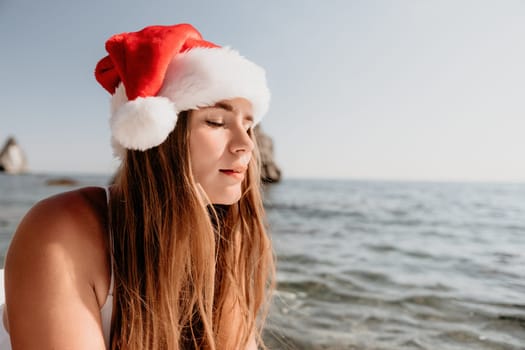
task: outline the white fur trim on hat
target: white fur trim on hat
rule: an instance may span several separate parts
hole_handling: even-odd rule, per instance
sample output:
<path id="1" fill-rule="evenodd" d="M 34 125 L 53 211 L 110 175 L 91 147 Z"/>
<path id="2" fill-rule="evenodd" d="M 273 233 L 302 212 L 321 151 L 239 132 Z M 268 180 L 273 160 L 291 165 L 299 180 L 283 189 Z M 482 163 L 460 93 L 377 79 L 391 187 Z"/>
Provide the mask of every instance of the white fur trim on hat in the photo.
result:
<path id="1" fill-rule="evenodd" d="M 179 111 L 194 109 L 201 107 L 211 106 L 222 100 L 243 97 L 252 103 L 253 115 L 255 124 L 259 122 L 268 109 L 270 97 L 270 93 L 267 84 L 264 69 L 240 55 L 238 52 L 228 47 L 220 48 L 194 48 L 186 52 L 175 55 L 168 68 L 165 76 L 163 86 L 157 95 L 167 97 L 174 101 Z"/>
<path id="2" fill-rule="evenodd" d="M 137 98 L 131 101 L 127 100 L 122 84 L 116 91 L 112 98 L 111 105 L 111 114 L 110 125 L 112 133 L 112 141 L 115 154 L 122 156 L 122 151 L 118 146 L 128 149 L 143 151 L 161 144 L 168 136 L 175 126 L 177 118 L 177 113 L 174 103 L 168 98 L 159 96 L 155 97 Z"/>
<path id="3" fill-rule="evenodd" d="M 123 159 L 125 154 L 125 149 L 139 150 L 143 151 L 163 143 L 175 127 L 178 111 L 197 109 L 201 107 L 211 106 L 220 101 L 240 97 L 245 98 L 251 102 L 253 111 L 254 124 L 257 124 L 268 110 L 270 95 L 266 80 L 265 70 L 242 56 L 236 51 L 227 47 L 217 48 L 203 48 L 199 47 L 175 55 L 170 64 L 165 75 L 163 84 L 157 96 L 141 97 L 128 101 L 124 85 L 120 83 L 111 99 L 111 115 L 110 122 L 112 134 L 112 146 L 116 156 Z"/>

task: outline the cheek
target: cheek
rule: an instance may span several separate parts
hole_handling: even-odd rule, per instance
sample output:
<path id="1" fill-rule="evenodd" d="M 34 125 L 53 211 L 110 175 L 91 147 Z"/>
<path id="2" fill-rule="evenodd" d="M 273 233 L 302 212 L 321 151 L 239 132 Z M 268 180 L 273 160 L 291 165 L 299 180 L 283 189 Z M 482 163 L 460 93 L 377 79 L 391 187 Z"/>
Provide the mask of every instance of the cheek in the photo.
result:
<path id="1" fill-rule="evenodd" d="M 190 154 L 193 174 L 197 181 L 201 180 L 205 176 L 216 170 L 217 167 L 225 146 L 218 134 L 204 130 L 195 130 L 190 136 Z"/>

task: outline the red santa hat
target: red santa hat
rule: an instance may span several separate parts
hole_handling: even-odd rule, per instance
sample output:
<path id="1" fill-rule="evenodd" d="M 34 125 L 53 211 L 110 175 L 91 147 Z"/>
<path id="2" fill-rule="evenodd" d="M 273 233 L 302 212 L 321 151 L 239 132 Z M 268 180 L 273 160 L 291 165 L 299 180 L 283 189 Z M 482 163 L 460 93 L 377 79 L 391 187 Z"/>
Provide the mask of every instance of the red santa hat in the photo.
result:
<path id="1" fill-rule="evenodd" d="M 247 98 L 252 104 L 254 122 L 258 123 L 268 109 L 270 96 L 265 77 L 265 70 L 242 56 L 235 50 L 205 41 L 197 30 L 187 23 L 169 26 L 150 26 L 136 32 L 118 34 L 111 37 L 106 43 L 107 56 L 98 62 L 95 71 L 96 80 L 112 95 L 110 121 L 112 136 L 112 142 L 116 155 L 122 157 L 125 149 L 139 150 L 143 151 L 161 144 L 175 127 L 178 112 L 213 105 L 222 100 L 240 97 Z"/>

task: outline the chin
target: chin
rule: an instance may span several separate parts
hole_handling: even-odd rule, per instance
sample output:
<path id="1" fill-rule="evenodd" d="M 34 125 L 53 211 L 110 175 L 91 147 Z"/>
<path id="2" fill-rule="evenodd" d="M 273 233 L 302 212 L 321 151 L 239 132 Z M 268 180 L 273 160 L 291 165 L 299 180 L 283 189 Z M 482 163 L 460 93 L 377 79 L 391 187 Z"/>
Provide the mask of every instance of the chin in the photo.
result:
<path id="1" fill-rule="evenodd" d="M 210 196 L 209 197 L 210 200 L 212 204 L 216 204 L 231 205 L 236 203 L 240 200 L 241 196 L 241 191 L 240 187 L 235 189 L 221 191 L 221 193 L 217 193 Z"/>

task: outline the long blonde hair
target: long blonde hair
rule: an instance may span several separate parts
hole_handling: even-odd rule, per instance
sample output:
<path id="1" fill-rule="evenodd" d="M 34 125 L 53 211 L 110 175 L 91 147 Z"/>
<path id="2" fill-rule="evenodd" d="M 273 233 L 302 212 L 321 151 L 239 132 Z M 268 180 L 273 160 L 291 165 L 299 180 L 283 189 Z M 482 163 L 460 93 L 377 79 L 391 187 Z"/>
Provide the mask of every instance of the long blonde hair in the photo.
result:
<path id="1" fill-rule="evenodd" d="M 190 112 L 181 112 L 176 127 L 166 141 L 159 146 L 142 152 L 129 150 L 115 179 L 115 184 L 110 203 L 110 225 L 113 237 L 114 305 L 111 332 L 111 349 L 141 350 L 148 349 L 184 350 L 193 348 L 214 350 L 220 348 L 220 339 L 232 338 L 224 325 L 223 318 L 234 301 L 236 313 L 241 318 L 242 327 L 236 331 L 235 349 L 246 345 L 254 331 L 260 346 L 264 346 L 261 337 L 262 321 L 266 313 L 274 278 L 274 266 L 271 244 L 265 229 L 264 212 L 260 191 L 259 158 L 255 149 L 243 185 L 243 195 L 238 202 L 219 212 L 212 206 L 207 206 L 192 176 L 189 149 L 189 124 Z"/>

